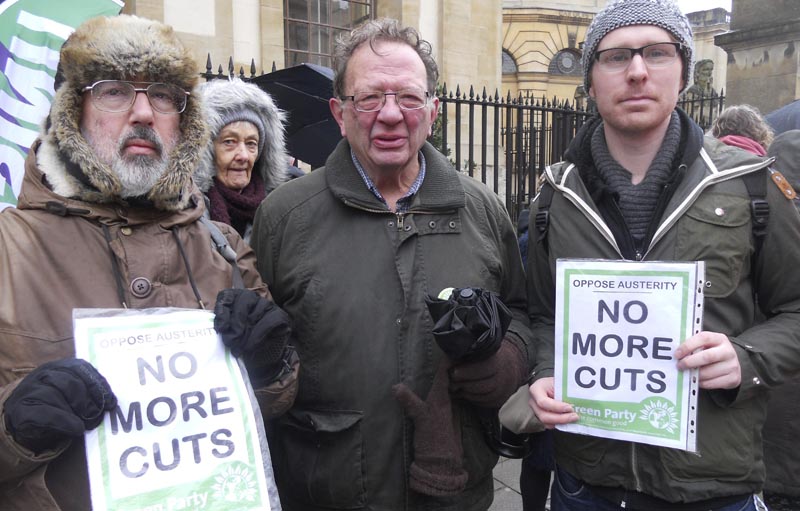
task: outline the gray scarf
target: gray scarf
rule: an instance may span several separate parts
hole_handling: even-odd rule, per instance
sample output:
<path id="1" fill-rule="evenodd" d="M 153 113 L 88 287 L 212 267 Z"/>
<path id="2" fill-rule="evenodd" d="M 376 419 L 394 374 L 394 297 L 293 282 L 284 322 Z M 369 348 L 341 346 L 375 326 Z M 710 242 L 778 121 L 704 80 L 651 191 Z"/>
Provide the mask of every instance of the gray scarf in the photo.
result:
<path id="1" fill-rule="evenodd" d="M 602 122 L 592 134 L 591 145 L 592 157 L 599 174 L 611 191 L 618 195 L 618 205 L 630 233 L 636 242 L 641 242 L 651 221 L 660 195 L 673 172 L 672 163 L 678 150 L 681 134 L 680 120 L 677 112 L 673 112 L 663 141 L 643 180 L 635 186 L 631 183 L 632 174 L 618 163 L 609 153 Z"/>

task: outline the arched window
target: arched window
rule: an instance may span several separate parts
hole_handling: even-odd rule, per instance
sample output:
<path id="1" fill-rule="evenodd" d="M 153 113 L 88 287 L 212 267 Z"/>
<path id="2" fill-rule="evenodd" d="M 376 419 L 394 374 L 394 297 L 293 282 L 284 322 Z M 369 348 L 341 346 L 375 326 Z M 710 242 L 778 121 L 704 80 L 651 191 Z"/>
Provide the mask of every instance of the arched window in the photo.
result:
<path id="1" fill-rule="evenodd" d="M 580 76 L 583 74 L 581 62 L 581 54 L 575 50 L 569 49 L 565 49 L 558 52 L 551 60 L 547 71 L 551 74 L 559 75 Z"/>
<path id="2" fill-rule="evenodd" d="M 516 63 L 513 57 L 507 50 L 503 49 L 502 52 L 502 74 L 516 74 L 518 70 Z"/>

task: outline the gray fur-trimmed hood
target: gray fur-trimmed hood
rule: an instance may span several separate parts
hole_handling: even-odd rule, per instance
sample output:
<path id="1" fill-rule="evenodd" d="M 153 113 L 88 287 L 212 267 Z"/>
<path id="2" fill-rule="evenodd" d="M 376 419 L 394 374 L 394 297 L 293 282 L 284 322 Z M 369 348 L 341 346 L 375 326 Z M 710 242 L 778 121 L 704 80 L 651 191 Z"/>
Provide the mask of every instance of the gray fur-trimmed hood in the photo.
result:
<path id="1" fill-rule="evenodd" d="M 152 20 L 126 15 L 93 18 L 80 25 L 61 47 L 57 89 L 50 112 L 44 123 L 41 148 L 37 154 L 37 161 L 54 192 L 62 196 L 98 203 L 120 202 L 121 185 L 111 168 L 100 161 L 80 130 L 82 103 L 84 99 L 83 88 L 99 80 L 116 79 L 173 83 L 190 92 L 196 84 L 198 75 L 196 63 L 169 26 Z M 193 188 L 192 176 L 201 152 L 207 145 L 208 137 L 199 96 L 193 93 L 188 98 L 185 111 L 181 114 L 179 142 L 170 154 L 167 170 L 145 197 L 159 210 L 180 211 L 189 205 Z"/>
<path id="2" fill-rule="evenodd" d="M 227 123 L 224 119 L 229 119 L 237 113 L 246 109 L 262 121 L 265 132 L 263 149 L 254 165 L 254 171 L 259 173 L 268 192 L 289 179 L 287 168 L 289 162 L 285 147 L 285 133 L 284 122 L 287 115 L 276 106 L 270 95 L 254 84 L 244 82 L 237 78 L 230 80 L 217 79 L 200 85 L 197 93 L 202 96 L 211 141 L 203 151 L 203 155 L 194 176 L 195 181 L 200 189 L 205 192 L 213 185 L 213 177 L 217 174 L 213 142 Z"/>

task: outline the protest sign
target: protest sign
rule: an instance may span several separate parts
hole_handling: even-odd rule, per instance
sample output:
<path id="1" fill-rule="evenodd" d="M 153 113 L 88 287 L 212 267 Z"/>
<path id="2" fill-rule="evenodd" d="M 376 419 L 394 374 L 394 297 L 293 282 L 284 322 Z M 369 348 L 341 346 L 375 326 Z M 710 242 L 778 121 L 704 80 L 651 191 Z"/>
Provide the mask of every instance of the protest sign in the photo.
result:
<path id="1" fill-rule="evenodd" d="M 78 309 L 73 315 L 77 356 L 90 362 L 105 376 L 118 399 L 117 408 L 108 413 L 99 427 L 85 434 L 93 510 L 154 511 L 193 510 L 280 510 L 259 410 L 237 361 L 224 346 L 213 328 L 213 313 L 173 309 L 149 309 L 130 311 Z"/>
<path id="2" fill-rule="evenodd" d="M 704 266 L 702 262 L 683 263 L 577 260 L 557 260 L 555 339 L 555 398 L 571 404 L 580 417 L 578 422 L 557 427 L 563 431 L 696 451 L 697 370 L 678 370 L 673 351 L 686 339 L 699 331 L 702 322 Z"/>

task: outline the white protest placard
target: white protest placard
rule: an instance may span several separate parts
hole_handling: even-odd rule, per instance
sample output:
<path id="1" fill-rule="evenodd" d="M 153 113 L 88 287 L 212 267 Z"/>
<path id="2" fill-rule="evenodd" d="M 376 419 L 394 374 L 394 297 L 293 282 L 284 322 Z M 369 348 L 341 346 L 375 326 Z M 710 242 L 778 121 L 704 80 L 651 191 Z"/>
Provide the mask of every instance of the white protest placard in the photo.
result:
<path id="1" fill-rule="evenodd" d="M 222 510 L 280 510 L 275 487 L 259 410 L 250 397 L 250 390 L 237 361 L 224 346 L 214 330 L 212 312 L 175 309 L 149 309 L 130 311 L 77 309 L 73 314 L 76 355 L 90 362 L 108 381 L 118 400 L 117 408 L 106 414 L 103 423 L 85 435 L 93 509 L 129 511 Z"/>
<path id="2" fill-rule="evenodd" d="M 580 417 L 579 422 L 558 426 L 560 430 L 589 435 L 696 451 L 697 370 L 678 370 L 674 352 L 681 343 L 699 331 L 702 323 L 704 266 L 702 262 L 647 262 L 559 259 L 557 265 L 555 334 L 555 398 L 571 404 Z"/>

